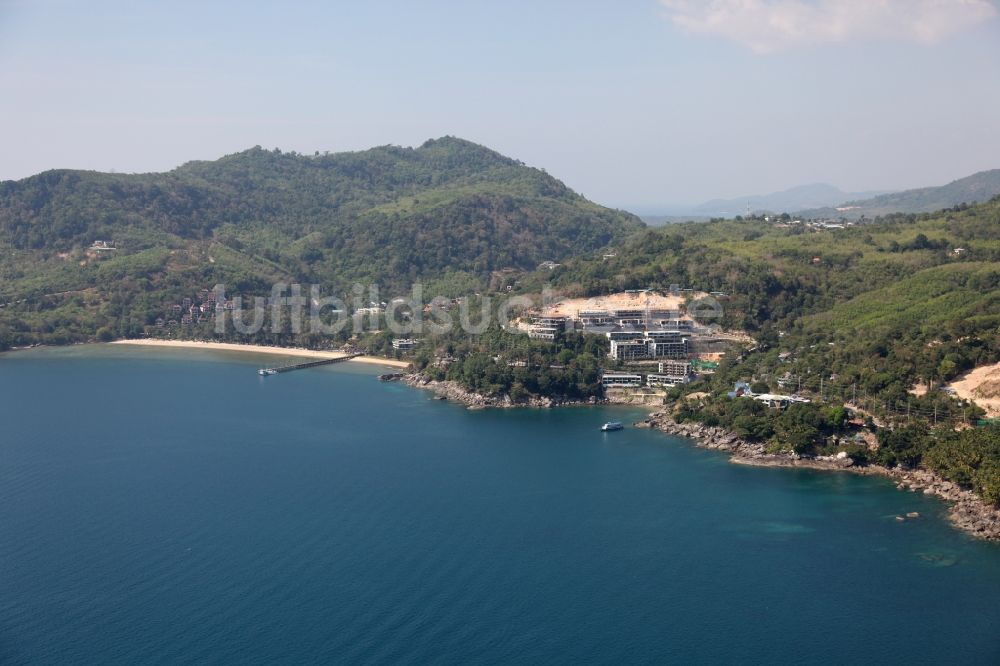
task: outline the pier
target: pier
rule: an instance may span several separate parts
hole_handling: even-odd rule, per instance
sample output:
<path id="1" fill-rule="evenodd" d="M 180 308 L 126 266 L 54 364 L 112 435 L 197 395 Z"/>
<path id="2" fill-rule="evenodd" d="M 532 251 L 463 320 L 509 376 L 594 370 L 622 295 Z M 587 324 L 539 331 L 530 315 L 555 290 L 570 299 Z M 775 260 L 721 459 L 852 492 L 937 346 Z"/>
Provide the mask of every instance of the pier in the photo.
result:
<path id="1" fill-rule="evenodd" d="M 322 359 L 289 365 L 270 368 L 265 368 L 258 370 L 258 374 L 262 376 L 266 376 L 326 365 L 347 361 L 363 354 L 359 353 L 354 353 L 334 358 Z"/>

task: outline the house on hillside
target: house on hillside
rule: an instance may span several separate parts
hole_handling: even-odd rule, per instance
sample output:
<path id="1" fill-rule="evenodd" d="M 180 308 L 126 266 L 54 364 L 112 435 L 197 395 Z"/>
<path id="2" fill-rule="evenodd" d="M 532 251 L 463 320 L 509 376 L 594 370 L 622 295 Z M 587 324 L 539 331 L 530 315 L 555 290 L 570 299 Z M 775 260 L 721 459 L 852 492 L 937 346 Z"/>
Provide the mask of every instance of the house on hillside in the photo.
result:
<path id="1" fill-rule="evenodd" d="M 566 331 L 569 326 L 569 321 L 568 317 L 562 316 L 542 316 L 535 318 L 529 329 L 529 337 L 535 339 L 554 340 L 559 333 Z"/>
<path id="2" fill-rule="evenodd" d="M 660 361 L 658 365 L 659 374 L 667 378 L 674 383 L 688 383 L 695 378 L 692 363 L 686 360 L 668 360 L 664 361 Z"/>
<path id="3" fill-rule="evenodd" d="M 727 394 L 729 398 L 733 398 L 745 396 L 753 396 L 749 383 L 741 381 L 737 381 L 734 385 L 734 390 Z"/>
<path id="4" fill-rule="evenodd" d="M 610 343 L 609 357 L 624 362 L 649 359 L 670 358 L 686 358 L 689 352 L 688 339 L 680 330 L 656 330 L 647 332 L 625 331 L 616 331 L 607 333 Z"/>
<path id="5" fill-rule="evenodd" d="M 789 396 L 775 394 L 766 393 L 762 394 L 756 394 L 752 396 L 753 400 L 763 403 L 767 407 L 775 409 L 785 409 L 790 404 L 791 400 Z"/>
<path id="6" fill-rule="evenodd" d="M 604 373 L 601 379 L 602 385 L 605 389 L 610 388 L 638 388 L 642 386 L 642 376 L 638 374 L 624 373 Z"/>
<path id="7" fill-rule="evenodd" d="M 577 316 L 584 328 L 595 326 L 605 326 L 614 323 L 610 312 L 605 310 L 578 310 Z"/>

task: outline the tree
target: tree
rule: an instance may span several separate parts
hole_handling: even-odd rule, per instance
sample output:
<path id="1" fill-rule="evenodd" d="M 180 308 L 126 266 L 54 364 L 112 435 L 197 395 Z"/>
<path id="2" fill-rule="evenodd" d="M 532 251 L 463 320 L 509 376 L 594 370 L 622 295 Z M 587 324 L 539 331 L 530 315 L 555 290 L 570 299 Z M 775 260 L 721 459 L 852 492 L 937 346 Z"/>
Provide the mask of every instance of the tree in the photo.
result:
<path id="1" fill-rule="evenodd" d="M 825 417 L 827 427 L 834 430 L 842 430 L 848 419 L 848 410 L 842 406 L 830 407 L 826 412 Z"/>
<path id="2" fill-rule="evenodd" d="M 953 377 L 957 368 L 957 364 L 951 358 L 944 358 L 938 366 L 937 371 L 938 378 L 945 381 Z"/>
<path id="3" fill-rule="evenodd" d="M 918 425 L 912 425 L 901 428 L 893 430 L 885 429 L 879 430 L 878 435 L 879 446 L 878 461 L 885 466 L 897 466 L 914 467 L 919 464 L 928 445 L 929 437 L 925 427 Z"/>
<path id="4" fill-rule="evenodd" d="M 524 385 L 519 382 L 515 382 L 511 387 L 509 394 L 510 397 L 513 402 L 518 403 L 525 402 L 529 395 L 528 391 L 525 389 Z"/>

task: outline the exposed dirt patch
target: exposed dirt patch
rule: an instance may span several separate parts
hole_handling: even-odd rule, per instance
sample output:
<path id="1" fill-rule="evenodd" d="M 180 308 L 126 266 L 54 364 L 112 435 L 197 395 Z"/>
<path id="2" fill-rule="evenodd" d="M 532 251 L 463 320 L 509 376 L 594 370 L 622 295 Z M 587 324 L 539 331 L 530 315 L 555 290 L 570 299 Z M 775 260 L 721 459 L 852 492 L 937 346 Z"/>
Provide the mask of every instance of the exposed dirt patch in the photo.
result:
<path id="1" fill-rule="evenodd" d="M 581 298 L 565 299 L 549 306 L 544 309 L 544 314 L 551 316 L 565 316 L 576 318 L 580 310 L 607 310 L 648 308 L 655 309 L 682 309 L 684 297 L 670 294 L 661 294 L 653 292 L 644 292 L 640 293 L 619 293 L 588 298 Z M 701 294 L 692 294 L 696 296 Z"/>
<path id="2" fill-rule="evenodd" d="M 971 400 L 984 409 L 989 417 L 1000 417 L 1000 363 L 977 368 L 964 374 L 949 385 L 959 398 Z"/>

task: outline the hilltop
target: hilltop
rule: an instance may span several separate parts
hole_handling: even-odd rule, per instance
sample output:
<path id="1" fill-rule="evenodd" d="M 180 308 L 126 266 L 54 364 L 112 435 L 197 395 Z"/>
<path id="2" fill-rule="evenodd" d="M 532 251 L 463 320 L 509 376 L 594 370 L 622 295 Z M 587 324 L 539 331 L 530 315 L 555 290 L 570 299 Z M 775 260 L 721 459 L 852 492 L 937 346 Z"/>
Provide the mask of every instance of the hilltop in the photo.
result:
<path id="1" fill-rule="evenodd" d="M 287 267 L 290 271 L 315 274 L 327 279 L 385 279 L 403 274 L 410 280 L 445 270 L 484 272 L 504 266 L 533 267 L 543 260 L 563 258 L 576 249 L 597 248 L 640 226 L 637 218 L 592 204 L 551 176 L 468 141 L 447 137 L 412 148 L 385 146 L 361 152 L 307 156 L 255 148 L 214 161 L 188 163 L 168 173 L 135 175 L 60 170 L 50 171 L 20 181 L 0 183 L 0 242 L 21 251 L 64 252 L 88 246 L 94 239 L 111 239 L 127 253 L 169 241 L 215 241 L 246 255 L 262 255 Z"/>
<path id="2" fill-rule="evenodd" d="M 643 226 L 637 217 L 590 202 L 547 173 L 468 141 L 446 136 L 413 148 L 383 146 L 360 152 L 304 155 L 257 147 L 212 161 L 190 162 L 169 172 L 131 175 L 55 169 L 22 180 L 0 182 L 0 304 L 23 302 L 33 311 L 20 317 L 8 310 L 0 322 L 19 332 L 16 341 L 69 341 L 90 335 L 102 325 L 120 336 L 152 323 L 169 299 L 222 282 L 246 292 L 262 293 L 275 281 L 317 283 L 342 294 L 353 282 L 378 282 L 386 292 L 407 290 L 416 281 L 426 281 L 445 291 L 475 290 L 487 285 L 494 270 L 525 270 L 620 241 Z M 116 249 L 93 252 L 94 241 L 104 241 Z"/>

